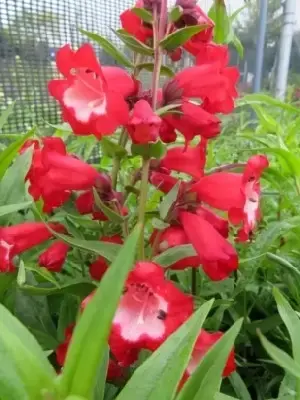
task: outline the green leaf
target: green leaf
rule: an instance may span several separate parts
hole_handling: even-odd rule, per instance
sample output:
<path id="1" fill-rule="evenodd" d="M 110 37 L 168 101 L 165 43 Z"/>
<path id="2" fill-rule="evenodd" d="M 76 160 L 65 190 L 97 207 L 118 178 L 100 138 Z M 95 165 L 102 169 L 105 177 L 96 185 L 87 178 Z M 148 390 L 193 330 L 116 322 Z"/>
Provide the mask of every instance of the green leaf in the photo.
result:
<path id="1" fill-rule="evenodd" d="M 50 314 L 47 298 L 42 296 L 34 297 L 24 293 L 19 288 L 16 292 L 15 303 L 15 315 L 19 320 L 35 337 L 39 344 L 42 346 L 43 350 L 51 350 L 56 348 L 58 344 L 56 333 L 56 328 Z"/>
<path id="2" fill-rule="evenodd" d="M 158 159 L 162 158 L 165 154 L 167 149 L 166 150 L 166 145 L 160 141 L 155 142 L 157 143 L 139 144 L 135 144 L 134 142 L 131 146 L 131 153 L 134 155 L 139 155 L 145 158 L 153 158 Z"/>
<path id="3" fill-rule="evenodd" d="M 243 59 L 244 57 L 244 47 L 242 43 L 235 33 L 233 36 L 232 42 L 237 51 L 240 58 Z"/>
<path id="4" fill-rule="evenodd" d="M 214 33 L 214 42 L 219 43 L 217 44 L 227 43 L 230 32 L 230 19 L 228 16 L 224 0 L 215 0 L 208 14 L 209 18 L 210 18 L 215 22 Z"/>
<path id="5" fill-rule="evenodd" d="M 232 24 L 239 15 L 245 8 L 249 7 L 249 4 L 245 3 L 247 4 L 244 4 L 244 5 L 240 7 L 231 14 L 229 18 Z"/>
<path id="6" fill-rule="evenodd" d="M 169 249 L 160 254 L 155 257 L 154 257 L 153 261 L 162 266 L 167 267 L 168 267 L 180 260 L 189 257 L 198 255 L 192 245 L 181 245 Z"/>
<path id="7" fill-rule="evenodd" d="M 102 201 L 96 189 L 94 188 L 93 187 L 93 192 L 96 206 L 101 210 L 110 221 L 120 224 L 124 222 L 124 218 L 119 214 L 114 211 L 103 202 Z"/>
<path id="8" fill-rule="evenodd" d="M 170 224 L 166 223 L 163 221 L 157 218 L 153 218 L 151 221 L 152 225 L 155 229 L 162 230 L 163 230 L 170 226 Z"/>
<path id="9" fill-rule="evenodd" d="M 17 276 L 17 284 L 21 286 L 22 285 L 26 282 L 26 272 L 24 263 L 21 259 L 19 266 Z"/>
<path id="10" fill-rule="evenodd" d="M 117 400 L 131 400 L 134 398 L 141 400 L 155 400 L 160 399 L 169 400 L 173 399 L 179 382 L 190 359 L 193 348 L 202 326 L 212 306 L 213 301 L 209 301 L 202 305 L 193 316 L 162 344 L 159 349 L 152 354 L 134 373 L 130 380 L 117 398 Z"/>
<path id="11" fill-rule="evenodd" d="M 167 194 L 163 199 L 161 203 L 160 202 L 159 210 L 161 219 L 164 220 L 167 216 L 169 212 L 169 211 L 177 199 L 178 194 L 180 186 L 180 181 L 173 186 L 173 187 Z"/>
<path id="12" fill-rule="evenodd" d="M 7 168 L 8 168 L 20 149 L 27 139 L 31 137 L 34 133 L 35 129 L 31 129 L 28 133 L 24 135 L 19 139 L 12 143 L 3 150 L 0 154 L 0 179 L 4 174 Z"/>
<path id="13" fill-rule="evenodd" d="M 152 13 L 147 10 L 143 8 L 139 7 L 133 7 L 131 10 L 134 14 L 141 18 L 144 22 L 149 23 L 151 24 L 153 20 Z"/>
<path id="14" fill-rule="evenodd" d="M 296 380 L 294 376 L 287 373 L 281 383 L 279 391 L 277 400 L 296 400 L 296 394 L 297 396 L 296 389 Z"/>
<path id="15" fill-rule="evenodd" d="M 25 202 L 17 204 L 13 204 L 5 206 L 0 206 L 0 217 L 1 217 L 8 214 L 13 213 L 17 211 L 25 209 L 29 207 L 32 203 L 32 201 L 27 201 L 29 202 Z"/>
<path id="16" fill-rule="evenodd" d="M 0 303 L 3 302 L 3 299 L 7 291 L 11 286 L 14 282 L 16 278 L 16 274 L 14 273 L 1 273 L 0 276 Z"/>
<path id="17" fill-rule="evenodd" d="M 179 20 L 183 13 L 183 8 L 179 6 L 175 6 L 177 7 L 173 7 L 168 14 L 168 20 L 171 22 L 175 22 Z"/>
<path id="18" fill-rule="evenodd" d="M 217 393 L 214 398 L 214 400 L 239 400 L 237 399 L 232 397 L 221 393 Z M 238 399 L 241 400 L 243 399 Z"/>
<path id="19" fill-rule="evenodd" d="M 65 331 L 68 326 L 76 320 L 77 314 L 79 309 L 80 303 L 78 296 L 76 295 L 66 293 L 64 296 L 59 309 L 59 317 L 57 327 L 57 335 L 60 342 L 64 341 L 65 337 Z"/>
<path id="20" fill-rule="evenodd" d="M 81 297 L 85 297 L 92 292 L 96 288 L 96 284 L 95 284 L 89 280 L 81 280 L 75 279 L 77 280 L 72 280 L 66 284 L 59 286 L 53 285 L 48 283 L 46 284 L 42 284 L 35 286 L 30 285 L 26 284 L 20 286 L 20 290 L 26 293 L 31 295 L 42 296 L 54 295 L 68 293 L 75 294 Z"/>
<path id="21" fill-rule="evenodd" d="M 295 361 L 286 353 L 282 350 L 274 345 L 270 342 L 268 340 L 265 336 L 258 331 L 258 334 L 261 342 L 266 351 L 273 360 L 286 371 L 298 378 L 300 378 L 300 364 L 299 364 Z"/>
<path id="22" fill-rule="evenodd" d="M 104 398 L 105 389 L 107 372 L 109 360 L 109 350 L 108 346 L 107 346 L 103 359 L 102 363 L 100 365 L 97 375 L 95 388 L 94 393 L 94 399 L 101 400 Z"/>
<path id="23" fill-rule="evenodd" d="M 189 26 L 179 29 L 165 37 L 164 39 L 160 41 L 160 46 L 166 50 L 168 51 L 172 51 L 186 43 L 188 40 L 196 34 L 206 29 L 208 26 L 204 24 L 200 25 L 192 26 Z"/>
<path id="24" fill-rule="evenodd" d="M 60 234 L 53 230 L 44 220 L 39 213 L 40 218 L 44 222 L 51 233 L 56 237 L 62 240 L 72 246 L 79 248 L 83 250 L 90 251 L 98 255 L 104 256 L 107 260 L 112 261 L 115 257 L 119 250 L 121 246 L 117 244 L 115 244 L 93 240 L 88 240 L 73 238 L 69 236 L 64 234 Z"/>
<path id="25" fill-rule="evenodd" d="M 240 400 L 251 400 L 251 396 L 244 382 L 238 373 L 235 370 L 229 377 L 229 379 L 234 390 L 236 394 Z"/>
<path id="26" fill-rule="evenodd" d="M 271 147 L 268 147 L 264 148 L 258 149 L 264 152 L 271 153 L 277 155 L 282 160 L 283 160 L 289 169 L 292 175 L 300 176 L 300 158 L 298 157 L 290 151 L 280 148 Z"/>
<path id="27" fill-rule="evenodd" d="M 124 66 L 129 68 L 133 68 L 133 66 L 132 62 L 109 41 L 109 40 L 102 36 L 98 34 L 94 33 L 81 29 L 79 29 L 80 32 L 96 42 L 100 45 L 102 49 L 121 65 L 125 65 Z"/>
<path id="28" fill-rule="evenodd" d="M 297 113 L 299 116 L 300 112 L 299 108 L 295 107 L 290 104 L 283 102 L 270 96 L 266 94 L 260 93 L 256 93 L 254 94 L 248 94 L 244 96 L 239 100 L 237 102 L 237 106 L 242 106 L 246 104 L 263 104 L 274 107 L 274 106 L 285 110 L 288 111 Z"/>
<path id="29" fill-rule="evenodd" d="M 242 319 L 240 319 L 224 334 L 222 338 L 215 343 L 215 344 L 207 353 L 203 358 L 198 366 L 191 376 L 185 384 L 183 388 L 175 400 L 195 400 L 212 399 L 219 391 L 221 381 L 222 373 L 230 352 L 233 348 L 235 339 L 239 332 L 242 324 Z"/>
<path id="30" fill-rule="evenodd" d="M 298 316 L 289 303 L 286 299 L 277 288 L 274 287 L 273 292 L 277 305 L 278 311 L 282 319 L 288 330 L 292 343 L 294 360 L 300 365 L 300 343 L 299 339 L 300 327 L 300 320 Z"/>
<path id="31" fill-rule="evenodd" d="M 7 122 L 10 116 L 13 112 L 13 107 L 14 109 L 15 102 L 12 102 L 7 108 L 1 112 L 0 119 L 0 134 L 1 132 L 3 127 Z"/>
<path id="32" fill-rule="evenodd" d="M 5 348 L 11 359 L 15 364 L 18 374 L 22 380 L 24 386 L 30 395 L 30 399 L 38 399 L 41 390 L 45 388 L 53 388 L 56 373 L 48 361 L 43 351 L 32 334 L 0 303 L 0 339 L 1 347 Z"/>
<path id="33" fill-rule="evenodd" d="M 0 396 L 1 400 L 30 400 L 29 396 L 19 375 L 18 375 L 16 366 L 7 350 L 0 341 L 0 356 L 1 360 L 0 369 Z"/>
<path id="34" fill-rule="evenodd" d="M 127 153 L 125 149 L 120 145 L 110 140 L 105 137 L 103 137 L 100 142 L 101 147 L 104 155 L 111 157 L 117 157 L 121 159 L 122 158 L 127 155 Z"/>
<path id="35" fill-rule="evenodd" d="M 136 68 L 137 71 L 140 71 L 144 69 L 150 72 L 153 72 L 154 68 L 154 64 L 150 62 L 149 63 L 145 63 L 137 64 L 135 68 Z M 171 78 L 175 75 L 174 71 L 170 68 L 168 66 L 162 65 L 160 71 L 161 75 L 166 76 Z"/>
<path id="36" fill-rule="evenodd" d="M 71 394 L 90 398 L 96 382 L 96 378 L 99 366 L 103 359 L 105 353 L 112 320 L 114 316 L 127 276 L 134 263 L 135 257 L 135 249 L 140 237 L 141 227 L 138 225 L 130 235 L 114 261 L 103 278 L 92 299 L 81 316 L 73 334 L 72 341 L 68 351 L 65 366 L 60 382 L 62 395 L 65 396 Z"/>
<path id="37" fill-rule="evenodd" d="M 118 36 L 121 41 L 125 44 L 132 50 L 140 54 L 151 56 L 154 54 L 154 53 L 153 49 L 138 40 L 133 36 L 129 34 L 124 30 L 122 29 L 118 29 L 120 30 L 113 30 L 114 33 Z"/>

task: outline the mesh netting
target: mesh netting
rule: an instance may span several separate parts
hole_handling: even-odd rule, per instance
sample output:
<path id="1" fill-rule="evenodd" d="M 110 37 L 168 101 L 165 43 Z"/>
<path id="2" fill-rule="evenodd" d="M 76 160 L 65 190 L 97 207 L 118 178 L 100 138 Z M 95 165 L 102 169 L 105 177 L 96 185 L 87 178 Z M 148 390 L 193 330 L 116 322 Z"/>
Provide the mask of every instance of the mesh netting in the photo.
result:
<path id="1" fill-rule="evenodd" d="M 58 48 L 67 43 L 77 46 L 88 40 L 77 30 L 80 28 L 99 33 L 118 43 L 110 28 L 117 26 L 120 12 L 132 5 L 132 0 L 8 0 L 1 0 L 0 5 L 0 112 L 13 102 L 16 102 L 13 114 L 4 128 L 4 132 L 17 133 L 24 131 L 33 125 L 45 126 L 46 121 L 51 124 L 57 124 L 60 120 L 59 111 L 55 102 L 47 95 L 47 81 L 56 75 L 55 60 L 55 54 Z M 114 64 L 113 60 L 98 48 L 98 55 L 101 59 L 102 64 Z"/>

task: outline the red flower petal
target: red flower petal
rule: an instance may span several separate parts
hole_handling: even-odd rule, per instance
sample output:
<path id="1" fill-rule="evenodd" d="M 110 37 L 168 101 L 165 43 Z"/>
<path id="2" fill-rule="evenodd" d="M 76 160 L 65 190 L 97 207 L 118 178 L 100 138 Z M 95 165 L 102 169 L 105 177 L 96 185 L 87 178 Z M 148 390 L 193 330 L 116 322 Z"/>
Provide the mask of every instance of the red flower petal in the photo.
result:
<path id="1" fill-rule="evenodd" d="M 211 224 L 199 216 L 188 212 L 181 211 L 179 216 L 185 232 L 189 240 L 192 244 L 198 254 L 205 273 L 213 280 L 222 280 L 228 277 L 230 273 L 238 268 L 238 257 L 236 251 L 229 242 L 226 241 L 214 228 Z"/>
<path id="2" fill-rule="evenodd" d="M 65 243 L 60 241 L 56 241 L 52 243 L 52 244 L 49 248 L 39 255 L 39 265 L 44 267 L 51 271 L 58 272 L 60 272 L 66 259 L 68 251 L 69 251 L 70 247 Z"/>
<path id="3" fill-rule="evenodd" d="M 167 174 L 166 174 L 159 172 L 154 171 L 150 173 L 150 177 L 149 180 L 151 184 L 152 184 L 158 189 L 164 193 L 168 193 L 179 181 L 179 180 Z M 182 181 L 181 186 L 183 183 Z"/>
<path id="4" fill-rule="evenodd" d="M 215 208 L 226 211 L 233 207 L 238 207 L 243 205 L 243 195 L 241 190 L 242 182 L 242 174 L 220 172 L 205 176 L 201 179 L 196 184 L 192 185 L 190 191 L 196 193 L 199 201 L 202 201 Z"/>
<path id="5" fill-rule="evenodd" d="M 168 150 L 166 154 L 161 161 L 160 165 L 170 170 L 186 173 L 196 179 L 202 178 L 205 164 L 206 160 L 206 142 L 202 140 L 201 145 L 194 147 L 188 147 L 186 150 L 185 147 L 174 147 Z"/>

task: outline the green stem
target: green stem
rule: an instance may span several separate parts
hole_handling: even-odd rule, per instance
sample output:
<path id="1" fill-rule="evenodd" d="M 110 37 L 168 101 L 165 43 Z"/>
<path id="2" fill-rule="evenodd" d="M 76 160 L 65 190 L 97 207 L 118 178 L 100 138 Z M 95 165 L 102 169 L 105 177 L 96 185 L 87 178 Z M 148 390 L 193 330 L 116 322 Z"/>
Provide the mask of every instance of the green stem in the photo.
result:
<path id="1" fill-rule="evenodd" d="M 143 161 L 142 172 L 140 190 L 139 206 L 138 217 L 138 221 L 142 227 L 140 242 L 139 249 L 139 253 L 140 259 L 144 259 L 145 257 L 144 246 L 144 235 L 145 215 L 146 207 L 148 191 L 148 180 L 150 164 L 150 159 L 144 159 Z"/>
<path id="2" fill-rule="evenodd" d="M 191 268 L 191 292 L 193 296 L 196 296 L 197 294 L 197 272 L 198 272 L 196 268 Z"/>
<path id="3" fill-rule="evenodd" d="M 119 157 L 115 156 L 113 160 L 113 165 L 111 179 L 112 181 L 112 185 L 113 189 L 116 189 L 118 179 L 118 175 L 120 168 L 121 161 Z M 126 131 L 125 132 L 125 128 L 120 135 L 118 143 L 120 146 L 125 147 L 128 139 Z"/>

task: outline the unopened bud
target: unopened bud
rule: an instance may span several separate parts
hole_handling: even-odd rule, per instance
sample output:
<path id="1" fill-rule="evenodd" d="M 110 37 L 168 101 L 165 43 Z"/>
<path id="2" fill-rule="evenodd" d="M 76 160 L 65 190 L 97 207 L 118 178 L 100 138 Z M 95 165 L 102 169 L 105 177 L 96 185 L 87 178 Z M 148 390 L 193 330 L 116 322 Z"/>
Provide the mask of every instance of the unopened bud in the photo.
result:
<path id="1" fill-rule="evenodd" d="M 144 8 L 146 8 L 148 10 L 152 11 L 154 7 L 155 5 L 159 11 L 160 10 L 161 4 L 161 0 L 144 0 Z"/>
<path id="2" fill-rule="evenodd" d="M 179 6 L 183 8 L 184 9 L 189 9 L 194 8 L 197 4 L 197 0 L 177 0 L 176 2 L 176 6 Z"/>

